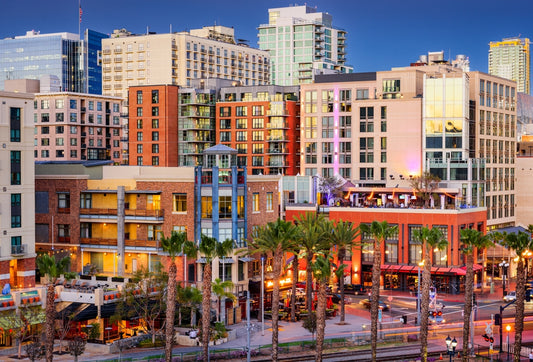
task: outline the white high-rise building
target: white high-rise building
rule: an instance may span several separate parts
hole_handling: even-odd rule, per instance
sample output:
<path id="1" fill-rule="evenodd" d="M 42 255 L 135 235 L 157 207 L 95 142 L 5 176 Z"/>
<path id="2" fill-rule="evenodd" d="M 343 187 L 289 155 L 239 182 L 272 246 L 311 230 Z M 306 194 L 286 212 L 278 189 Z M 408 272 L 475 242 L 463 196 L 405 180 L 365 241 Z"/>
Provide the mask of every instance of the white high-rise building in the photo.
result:
<path id="1" fill-rule="evenodd" d="M 500 41 L 490 42 L 489 59 L 489 74 L 516 81 L 517 83 L 517 91 L 523 93 L 530 94 L 530 40 L 527 38 L 507 38 Z"/>
<path id="2" fill-rule="evenodd" d="M 291 7 L 269 9 L 269 23 L 258 26 L 259 48 L 270 52 L 271 64 L 271 83 L 278 85 L 295 85 L 307 83 L 312 83 L 316 74 L 341 73 L 352 73 L 352 67 L 345 65 L 346 61 L 346 31 L 332 27 L 332 17 L 329 13 L 317 12 L 315 8 L 307 6 L 293 6 Z"/>

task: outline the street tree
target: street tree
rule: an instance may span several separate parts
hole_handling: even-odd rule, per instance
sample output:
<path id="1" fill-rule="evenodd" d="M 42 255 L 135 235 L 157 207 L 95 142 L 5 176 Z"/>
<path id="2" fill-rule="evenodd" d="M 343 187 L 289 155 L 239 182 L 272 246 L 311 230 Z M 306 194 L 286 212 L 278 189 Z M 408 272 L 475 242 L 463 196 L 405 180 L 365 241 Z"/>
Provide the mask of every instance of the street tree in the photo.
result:
<path id="1" fill-rule="evenodd" d="M 213 294 L 217 297 L 217 321 L 221 322 L 220 321 L 220 312 L 221 308 L 225 308 L 224 304 L 221 307 L 221 300 L 225 300 L 227 298 L 234 300 L 236 299 L 235 295 L 230 291 L 227 291 L 232 289 L 234 285 L 231 280 L 222 281 L 220 278 L 216 278 L 212 284 L 212 290 Z"/>
<path id="2" fill-rule="evenodd" d="M 515 362 L 520 362 L 521 360 L 520 354 L 522 343 L 522 335 L 524 328 L 524 307 L 527 277 L 526 276 L 527 271 L 525 267 L 525 253 L 533 249 L 533 243 L 530 232 L 520 232 L 516 233 L 505 233 L 504 236 L 503 245 L 509 249 L 514 250 L 518 258 L 517 265 L 516 301 L 515 326 L 514 359 Z"/>
<path id="3" fill-rule="evenodd" d="M 55 288 L 54 284 L 57 278 L 66 271 L 70 262 L 70 257 L 65 257 L 57 261 L 55 257 L 47 254 L 43 254 L 37 257 L 36 262 L 41 274 L 46 276 L 47 282 L 46 304 L 45 341 L 45 356 L 47 362 L 52 362 L 53 358 L 55 322 L 56 313 L 55 304 Z"/>
<path id="4" fill-rule="evenodd" d="M 423 268 L 422 285 L 421 312 L 420 329 L 421 351 L 421 357 L 423 362 L 427 362 L 428 356 L 428 337 L 427 339 L 428 331 L 429 294 L 431 283 L 431 265 L 432 267 L 430 252 L 436 250 L 443 250 L 447 247 L 448 243 L 444 236 L 443 232 L 438 228 L 434 227 L 430 229 L 426 227 L 421 227 L 423 228 L 414 230 L 413 235 L 413 239 L 422 245 L 423 251 Z"/>
<path id="5" fill-rule="evenodd" d="M 462 252 L 466 257 L 465 297 L 464 310 L 463 341 L 463 349 L 462 358 L 463 362 L 468 362 L 470 354 L 469 346 L 470 326 L 470 321 L 473 305 L 474 274 L 473 270 L 474 258 L 474 251 L 493 245 L 489 238 L 480 231 L 473 229 L 463 229 L 461 232 Z"/>
<path id="6" fill-rule="evenodd" d="M 389 225 L 387 221 L 377 222 L 379 221 L 373 221 L 370 225 L 366 224 L 361 224 L 359 227 L 363 237 L 363 243 L 368 243 L 366 240 L 372 240 L 369 244 L 373 247 L 372 283 L 371 292 L 371 342 L 372 360 L 376 361 L 377 349 L 378 327 L 379 299 L 380 286 L 381 264 L 381 249 L 387 239 L 397 233 L 398 227 L 397 225 Z"/>
<path id="7" fill-rule="evenodd" d="M 278 336 L 279 332 L 278 325 L 279 310 L 280 290 L 279 282 L 282 271 L 284 253 L 294 250 L 294 241 L 297 235 L 296 227 L 292 223 L 279 219 L 274 222 L 270 222 L 265 225 L 258 228 L 253 232 L 251 241 L 249 241 L 249 253 L 260 253 L 272 257 L 273 265 L 272 317 L 272 361 L 278 361 Z"/>
<path id="8" fill-rule="evenodd" d="M 81 336 L 76 336 L 76 337 L 69 341 L 69 350 L 70 354 L 74 357 L 74 362 L 78 362 L 78 357 L 84 353 L 87 342 L 87 339 Z"/>
<path id="9" fill-rule="evenodd" d="M 426 171 L 421 174 L 423 175 L 413 177 L 410 181 L 410 185 L 413 189 L 418 199 L 423 201 L 424 208 L 428 208 L 430 205 L 430 201 L 435 191 L 438 187 L 440 181 L 441 181 L 439 177 L 430 173 L 429 171 Z"/>

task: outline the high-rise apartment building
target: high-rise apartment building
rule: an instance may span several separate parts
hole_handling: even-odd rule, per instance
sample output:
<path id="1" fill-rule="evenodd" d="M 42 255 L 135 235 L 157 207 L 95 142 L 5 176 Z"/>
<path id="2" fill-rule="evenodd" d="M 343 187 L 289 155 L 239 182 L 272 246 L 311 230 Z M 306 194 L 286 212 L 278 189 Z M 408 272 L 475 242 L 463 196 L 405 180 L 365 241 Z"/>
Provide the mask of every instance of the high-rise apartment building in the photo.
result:
<path id="1" fill-rule="evenodd" d="M 517 91 L 523 93 L 530 94 L 530 40 L 527 38 L 517 38 L 507 38 L 500 41 L 490 42 L 489 57 L 489 74 L 498 76 L 515 81 L 517 84 Z"/>
<path id="2" fill-rule="evenodd" d="M 111 38 L 102 40 L 103 54 L 103 94 L 117 96 L 126 99 L 128 87 L 138 85 L 161 84 L 168 84 L 184 86 L 192 86 L 192 80 L 196 78 L 222 78 L 237 81 L 245 85 L 254 85 L 269 84 L 270 61 L 268 52 L 237 43 L 234 37 L 234 29 L 226 27 L 214 26 L 185 32 L 161 34 L 133 35 L 125 30 L 115 31 Z"/>
<path id="3" fill-rule="evenodd" d="M 35 143 L 35 161 L 64 161 L 109 160 L 117 164 L 121 164 L 122 154 L 122 147 L 121 142 L 122 128 L 120 122 L 120 107 L 122 103 L 122 99 L 115 97 L 69 92 L 57 92 L 53 93 L 35 93 L 34 109 Z"/>
<path id="4" fill-rule="evenodd" d="M 91 30 L 85 30 L 85 40 L 80 40 L 79 34 L 65 33 L 41 34 L 35 31 L 28 31 L 25 36 L 17 36 L 0 40 L 0 89 L 4 89 L 4 81 L 15 79 L 37 79 L 48 78 L 48 81 L 56 82 L 60 91 L 86 93 L 101 94 L 101 68 L 98 58 L 101 47 L 101 40 L 108 36 Z"/>
<path id="5" fill-rule="evenodd" d="M 295 175 L 299 172 L 300 162 L 298 154 L 299 150 L 300 107 L 299 102 L 299 86 L 269 86 L 230 87 L 222 88 L 220 92 L 220 100 L 217 104 L 217 130 L 216 134 L 217 142 L 228 146 L 237 150 L 237 163 L 241 166 L 246 166 L 249 174 L 257 175 L 261 174 L 265 175 L 270 174 Z"/>
<path id="6" fill-rule="evenodd" d="M 346 65 L 346 31 L 333 27 L 331 14 L 319 12 L 314 8 L 304 5 L 269 9 L 269 23 L 258 26 L 259 48 L 270 52 L 271 66 L 271 75 L 270 80 L 272 84 L 281 85 L 295 85 L 312 82 L 317 74 L 338 73 L 352 73 L 352 67 Z"/>
<path id="7" fill-rule="evenodd" d="M 0 287 L 8 283 L 13 287 L 26 287 L 33 286 L 35 282 L 35 195 L 33 149 L 33 137 L 34 127 L 32 113 L 33 95 L 24 93 L 0 92 L 0 155 L 0 162 L 3 166 L 0 175 L 0 184 L 4 188 L 0 196 L 0 212 L 3 216 L 0 220 L 0 228 L 2 232 L 0 236 Z"/>
<path id="8" fill-rule="evenodd" d="M 382 72 L 318 76 L 315 84 L 302 85 L 301 98 L 301 174 L 331 176 L 338 174 L 360 187 L 411 187 L 411 179 L 426 170 L 440 177 L 442 185 L 458 191 L 457 204 L 463 206 L 487 206 L 488 228 L 511 225 L 515 219 L 514 159 L 516 120 L 516 82 L 478 72 L 467 73 L 450 65 L 442 64 L 401 68 Z"/>

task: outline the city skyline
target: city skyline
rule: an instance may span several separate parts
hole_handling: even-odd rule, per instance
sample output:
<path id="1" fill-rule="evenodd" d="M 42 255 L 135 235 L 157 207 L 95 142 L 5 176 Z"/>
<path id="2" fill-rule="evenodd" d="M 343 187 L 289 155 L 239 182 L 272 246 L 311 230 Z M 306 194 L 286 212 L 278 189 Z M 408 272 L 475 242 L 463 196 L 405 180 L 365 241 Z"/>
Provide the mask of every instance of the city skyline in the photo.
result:
<path id="1" fill-rule="evenodd" d="M 125 10 L 121 3 L 116 1 L 88 0 L 81 2 L 82 12 L 81 32 L 87 28 L 110 35 L 114 29 L 125 28 L 134 33 L 145 33 L 150 30 L 159 33 L 178 32 L 215 24 L 234 27 L 236 38 L 245 40 L 251 47 L 257 48 L 257 29 L 259 25 L 268 23 L 268 9 L 293 5 L 307 5 L 332 15 L 336 26 L 347 31 L 347 64 L 354 66 L 354 72 L 379 71 L 408 65 L 429 51 L 444 51 L 445 59 L 453 59 L 458 54 L 463 54 L 470 58 L 471 70 L 488 71 L 488 58 L 489 42 L 511 37 L 533 37 L 533 25 L 527 18 L 533 8 L 533 4 L 527 1 L 514 1 L 504 8 L 496 0 L 461 2 L 454 0 L 446 2 L 421 4 L 414 0 L 399 2 L 388 1 L 368 2 L 357 1 L 349 2 L 337 0 L 331 1 L 316 0 L 303 3 L 276 0 L 260 3 L 238 0 L 229 5 L 220 2 L 210 1 L 187 3 L 167 1 L 150 2 L 131 0 Z M 78 33 L 79 17 L 78 0 L 55 0 L 40 2 L 33 0 L 28 3 L 10 2 L 5 4 L 0 19 L 2 26 L 0 38 L 24 35 L 29 29 L 43 33 L 64 32 Z M 18 17 L 12 14 L 25 14 Z"/>

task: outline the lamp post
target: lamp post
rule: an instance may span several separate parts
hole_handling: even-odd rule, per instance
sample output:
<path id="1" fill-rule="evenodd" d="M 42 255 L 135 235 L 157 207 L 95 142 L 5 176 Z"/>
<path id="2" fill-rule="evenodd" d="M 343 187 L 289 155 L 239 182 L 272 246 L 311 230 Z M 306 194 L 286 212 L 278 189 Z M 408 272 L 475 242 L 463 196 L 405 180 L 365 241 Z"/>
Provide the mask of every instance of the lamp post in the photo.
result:
<path id="1" fill-rule="evenodd" d="M 420 288 L 421 270 L 421 266 L 425 265 L 423 261 L 418 263 L 418 268 L 417 293 L 417 322 L 418 326 L 421 320 L 421 316 L 420 295 Z"/>
<path id="2" fill-rule="evenodd" d="M 262 336 L 264 336 L 264 265 L 265 257 L 261 255 L 261 314 L 262 332 Z"/>
<path id="3" fill-rule="evenodd" d="M 505 360 L 509 361 L 510 351 L 509 336 L 511 328 L 511 326 L 509 324 L 506 326 L 507 336 L 507 359 Z"/>
<path id="4" fill-rule="evenodd" d="M 499 265 L 502 269 L 502 273 L 503 273 L 502 277 L 503 283 L 503 296 L 507 295 L 506 294 L 506 286 L 507 268 L 509 267 L 509 263 L 504 260 L 500 263 L 499 264 Z"/>
<path id="5" fill-rule="evenodd" d="M 446 341 L 447 353 L 448 353 L 450 362 L 452 362 L 453 357 L 455 356 L 455 352 L 457 344 L 457 341 L 454 336 L 453 340 L 451 339 L 449 335 L 448 336 L 445 341 Z"/>

